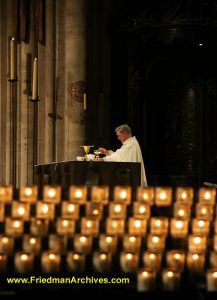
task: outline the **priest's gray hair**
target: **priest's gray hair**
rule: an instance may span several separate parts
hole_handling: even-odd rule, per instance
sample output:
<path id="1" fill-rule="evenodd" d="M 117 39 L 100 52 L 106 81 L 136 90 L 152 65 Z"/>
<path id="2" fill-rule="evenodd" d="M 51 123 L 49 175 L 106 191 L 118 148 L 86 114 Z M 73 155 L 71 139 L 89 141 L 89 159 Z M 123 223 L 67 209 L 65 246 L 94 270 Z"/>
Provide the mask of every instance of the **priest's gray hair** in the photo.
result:
<path id="1" fill-rule="evenodd" d="M 118 126 L 115 130 L 116 133 L 119 132 L 121 133 L 126 132 L 129 134 L 132 134 L 132 131 L 130 127 L 126 124 Z"/>

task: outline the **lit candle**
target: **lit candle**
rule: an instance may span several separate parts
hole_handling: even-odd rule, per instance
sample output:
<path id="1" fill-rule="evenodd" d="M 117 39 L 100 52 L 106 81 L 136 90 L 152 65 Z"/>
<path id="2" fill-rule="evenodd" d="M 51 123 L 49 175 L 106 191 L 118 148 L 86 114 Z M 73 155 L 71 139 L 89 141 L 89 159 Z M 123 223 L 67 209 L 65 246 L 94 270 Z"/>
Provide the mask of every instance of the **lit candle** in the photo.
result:
<path id="1" fill-rule="evenodd" d="M 49 220 L 42 220 L 35 218 L 31 218 L 30 227 L 30 233 L 37 236 L 46 236 L 48 234 L 49 224 Z"/>
<path id="2" fill-rule="evenodd" d="M 121 269 L 122 271 L 127 273 L 131 272 L 135 272 L 138 268 L 139 259 L 138 254 L 133 253 L 121 252 L 120 259 L 120 263 Z"/>
<path id="3" fill-rule="evenodd" d="M 156 273 L 151 270 L 147 269 L 143 269 L 139 271 L 138 270 L 137 277 L 137 291 L 141 292 L 146 291 L 154 290 L 156 282 Z"/>
<path id="4" fill-rule="evenodd" d="M 213 216 L 213 206 L 210 204 L 197 203 L 196 206 L 196 217 L 198 218 L 202 218 L 207 220 L 211 220 Z"/>
<path id="5" fill-rule="evenodd" d="M 155 190 L 155 204 L 158 206 L 170 206 L 172 202 L 172 188 L 170 187 L 156 187 Z"/>
<path id="6" fill-rule="evenodd" d="M 85 204 L 87 199 L 87 187 L 85 186 L 70 186 L 69 195 L 69 201 L 72 202 L 78 203 L 81 204 Z"/>
<path id="7" fill-rule="evenodd" d="M 207 291 L 209 292 L 213 292 L 217 291 L 217 269 L 215 268 L 213 269 L 209 269 L 206 273 L 206 283 Z"/>
<path id="8" fill-rule="evenodd" d="M 188 240 L 188 248 L 190 252 L 199 253 L 205 252 L 206 248 L 206 238 L 205 236 L 193 235 L 189 235 Z"/>
<path id="9" fill-rule="evenodd" d="M 163 289 L 165 290 L 169 290 L 171 291 L 179 289 L 180 285 L 181 275 L 180 273 L 173 270 L 167 269 L 162 272 L 162 279 Z"/>
<path id="10" fill-rule="evenodd" d="M 84 235 L 94 235 L 94 236 L 98 235 L 99 231 L 99 221 L 94 219 L 92 219 L 82 218 L 81 221 L 81 233 Z"/>
<path id="11" fill-rule="evenodd" d="M 16 219 L 6 218 L 5 229 L 6 234 L 14 236 L 18 236 L 22 234 L 23 234 L 24 226 L 24 225 L 23 221 Z"/>
<path id="12" fill-rule="evenodd" d="M 33 254 L 29 254 L 21 252 L 21 253 L 19 252 L 15 254 L 15 268 L 18 273 L 31 273 L 33 269 L 33 262 L 34 258 Z"/>
<path id="13" fill-rule="evenodd" d="M 140 235 L 144 236 L 146 234 L 147 226 L 147 220 L 145 219 L 140 219 L 130 218 L 128 221 L 128 231 L 130 235 Z"/>
<path id="14" fill-rule="evenodd" d="M 41 263 L 43 272 L 48 273 L 54 273 L 59 272 L 60 269 L 61 257 L 59 254 L 54 253 L 51 251 L 45 251 L 47 252 L 43 252 L 41 258 Z"/>
<path id="15" fill-rule="evenodd" d="M 99 243 L 99 247 L 100 251 L 105 252 L 115 253 L 117 248 L 117 237 L 115 236 L 111 236 L 102 234 L 101 236 L 100 234 Z"/>
<path id="16" fill-rule="evenodd" d="M 141 202 L 145 203 L 149 205 L 153 205 L 154 203 L 154 189 L 151 187 L 142 188 L 144 187 L 138 187 L 137 190 L 136 200 L 139 202 Z"/>
<path id="17" fill-rule="evenodd" d="M 79 216 L 80 207 L 79 204 L 75 203 L 70 203 L 66 201 L 63 201 L 61 206 L 62 210 L 62 218 L 64 218 L 78 220 Z"/>
<path id="18" fill-rule="evenodd" d="M 100 220 L 102 219 L 103 208 L 103 204 L 100 203 L 88 202 L 85 205 L 85 215 L 86 217 Z"/>
<path id="19" fill-rule="evenodd" d="M 70 236 L 74 234 L 75 232 L 75 220 L 70 220 L 66 219 L 58 218 L 56 222 L 57 224 L 57 233 L 60 235 L 65 235 Z"/>
<path id="20" fill-rule="evenodd" d="M 124 251 L 134 253 L 139 251 L 141 246 L 141 237 L 129 235 L 124 235 L 123 240 L 123 247 Z"/>
<path id="21" fill-rule="evenodd" d="M 41 250 L 41 239 L 38 237 L 33 236 L 29 235 L 24 235 L 23 240 L 23 250 L 28 253 L 30 253 L 39 254 Z"/>
<path id="22" fill-rule="evenodd" d="M 37 58 L 34 59 L 33 68 L 33 74 L 32 89 L 32 98 L 33 100 L 37 100 L 38 96 L 38 62 Z"/>
<path id="23" fill-rule="evenodd" d="M 86 95 L 86 93 L 83 94 L 84 106 L 84 110 L 88 109 L 87 108 Z"/>
<path id="24" fill-rule="evenodd" d="M 36 186 L 21 186 L 19 194 L 19 198 L 21 202 L 25 202 L 34 203 L 37 201 L 38 197 L 38 187 Z"/>
<path id="25" fill-rule="evenodd" d="M 11 80 L 15 80 L 17 77 L 17 47 L 16 43 L 15 38 L 12 37 L 10 41 L 10 78 Z"/>
<path id="26" fill-rule="evenodd" d="M 111 268 L 111 264 L 112 258 L 111 254 L 106 253 L 94 252 L 93 257 L 93 261 L 94 271 L 99 272 L 109 272 Z"/>
<path id="27" fill-rule="evenodd" d="M 122 235 L 124 234 L 125 226 L 125 220 L 123 219 L 115 219 L 107 218 L 106 221 L 106 233 L 110 235 L 114 235 L 112 234 L 118 235 Z"/>
<path id="28" fill-rule="evenodd" d="M 192 222 L 192 233 L 196 235 L 198 234 L 203 235 L 204 235 L 208 236 L 210 228 L 210 222 L 208 220 L 200 219 L 193 219 Z"/>
<path id="29" fill-rule="evenodd" d="M 176 190 L 176 202 L 182 204 L 186 204 L 191 206 L 193 202 L 193 200 L 194 192 L 192 187 L 177 187 Z"/>
<path id="30" fill-rule="evenodd" d="M 184 270 L 185 258 L 185 253 L 183 251 L 177 250 L 171 250 L 167 252 L 166 257 L 167 265 L 168 267 L 173 269 L 177 271 L 182 271 Z"/>
<path id="31" fill-rule="evenodd" d="M 182 239 L 187 237 L 188 233 L 188 220 L 172 218 L 170 224 L 170 230 L 172 237 L 177 238 L 182 238 Z"/>
<path id="32" fill-rule="evenodd" d="M 150 223 L 150 233 L 152 234 L 159 235 L 164 234 L 162 235 L 167 235 L 168 231 L 168 220 L 167 218 L 159 217 L 153 217 L 155 218 L 151 218 Z"/>
<path id="33" fill-rule="evenodd" d="M 149 218 L 150 216 L 150 211 L 151 213 L 150 206 L 151 205 L 140 203 L 142 202 L 134 202 L 133 205 L 133 217 L 136 218 Z"/>
<path id="34" fill-rule="evenodd" d="M 148 251 L 145 251 L 143 255 L 143 260 L 144 266 L 152 270 L 157 271 L 161 268 L 162 254 L 160 253 L 156 253 Z"/>
<path id="35" fill-rule="evenodd" d="M 36 204 L 36 214 L 37 218 L 44 219 L 48 219 L 53 220 L 55 216 L 55 204 L 49 203 L 44 203 L 40 201 Z"/>
<path id="36" fill-rule="evenodd" d="M 125 204 L 115 203 L 110 203 L 109 206 L 109 217 L 112 218 L 125 218 L 126 216 L 126 206 Z"/>
<path id="37" fill-rule="evenodd" d="M 205 256 L 203 252 L 203 254 L 195 253 L 188 252 L 187 255 L 187 266 L 189 271 L 198 272 L 200 273 L 203 272 L 205 264 Z"/>
<path id="38" fill-rule="evenodd" d="M 46 185 L 45 187 L 44 185 L 43 194 L 43 201 L 46 202 L 50 203 L 59 204 L 61 199 L 61 187 L 59 186 L 50 186 Z"/>
<path id="39" fill-rule="evenodd" d="M 30 212 L 30 207 L 29 203 L 22 203 L 15 201 L 14 201 L 12 205 L 12 217 L 15 218 L 19 218 L 26 221 L 29 220 Z"/>
<path id="40" fill-rule="evenodd" d="M 14 239 L 12 237 L 1 235 L 0 238 L 0 253 L 9 255 L 12 254 L 14 247 Z"/>
<path id="41" fill-rule="evenodd" d="M 80 253 L 71 252 L 67 252 L 67 256 L 66 258 L 68 271 L 73 272 L 83 272 L 85 268 L 85 255 L 84 255 Z"/>
<path id="42" fill-rule="evenodd" d="M 76 235 L 74 239 L 74 247 L 76 251 L 80 253 L 87 254 L 91 252 L 92 246 L 92 238 L 91 236 L 77 235 Z"/>
<path id="43" fill-rule="evenodd" d="M 214 188 L 208 188 L 202 187 L 199 189 L 198 198 L 199 202 L 205 204 L 215 205 L 216 193 L 216 189 Z"/>
<path id="44" fill-rule="evenodd" d="M 115 186 L 114 191 L 114 202 L 117 202 L 122 203 L 127 205 L 130 204 L 131 200 L 131 187 L 125 187 L 119 186 Z"/>
<path id="45" fill-rule="evenodd" d="M 161 251 L 160 252 L 164 250 L 165 246 L 165 236 L 153 235 L 149 234 L 147 240 L 147 247 L 149 251 L 157 252 Z"/>
<path id="46" fill-rule="evenodd" d="M 185 219 L 189 219 L 191 216 L 191 206 L 188 204 L 176 203 L 175 202 L 173 206 L 174 208 L 174 218 Z"/>

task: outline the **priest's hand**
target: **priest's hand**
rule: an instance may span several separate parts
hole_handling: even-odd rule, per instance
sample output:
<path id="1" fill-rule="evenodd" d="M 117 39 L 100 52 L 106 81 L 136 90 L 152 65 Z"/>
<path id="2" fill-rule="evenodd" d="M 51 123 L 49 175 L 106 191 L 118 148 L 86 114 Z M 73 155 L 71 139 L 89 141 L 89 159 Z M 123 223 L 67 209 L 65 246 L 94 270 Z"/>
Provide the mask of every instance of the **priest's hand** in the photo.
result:
<path id="1" fill-rule="evenodd" d="M 104 148 L 100 147 L 98 150 L 102 153 L 106 155 L 108 155 L 108 150 Z"/>

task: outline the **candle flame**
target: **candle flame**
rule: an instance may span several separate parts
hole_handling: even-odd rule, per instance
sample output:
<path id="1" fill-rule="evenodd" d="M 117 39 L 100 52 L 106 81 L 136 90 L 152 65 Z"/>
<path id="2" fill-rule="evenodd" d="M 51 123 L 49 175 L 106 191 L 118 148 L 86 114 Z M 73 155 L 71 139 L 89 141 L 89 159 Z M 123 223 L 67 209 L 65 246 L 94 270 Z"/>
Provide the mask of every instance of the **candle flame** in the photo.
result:
<path id="1" fill-rule="evenodd" d="M 31 196 L 32 194 L 32 189 L 30 188 L 26 188 L 25 191 L 25 195 L 27 196 Z"/>

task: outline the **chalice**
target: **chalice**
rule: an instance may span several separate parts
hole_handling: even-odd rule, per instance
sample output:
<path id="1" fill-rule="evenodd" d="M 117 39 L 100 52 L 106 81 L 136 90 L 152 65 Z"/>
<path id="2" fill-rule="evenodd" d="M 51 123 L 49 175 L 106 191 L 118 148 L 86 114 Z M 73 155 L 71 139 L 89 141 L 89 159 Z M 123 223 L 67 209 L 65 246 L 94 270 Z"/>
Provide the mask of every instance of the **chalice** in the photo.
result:
<path id="1" fill-rule="evenodd" d="M 85 155 L 86 153 L 85 157 L 87 157 L 87 156 L 89 153 L 91 147 L 95 147 L 91 145 L 82 145 L 81 147 L 85 148 L 84 149 Z M 88 158 L 86 158 L 86 159 L 87 159 Z"/>
<path id="2" fill-rule="evenodd" d="M 102 152 L 98 150 L 94 150 L 94 155 L 95 153 L 97 160 L 99 157 L 99 156 Z"/>

